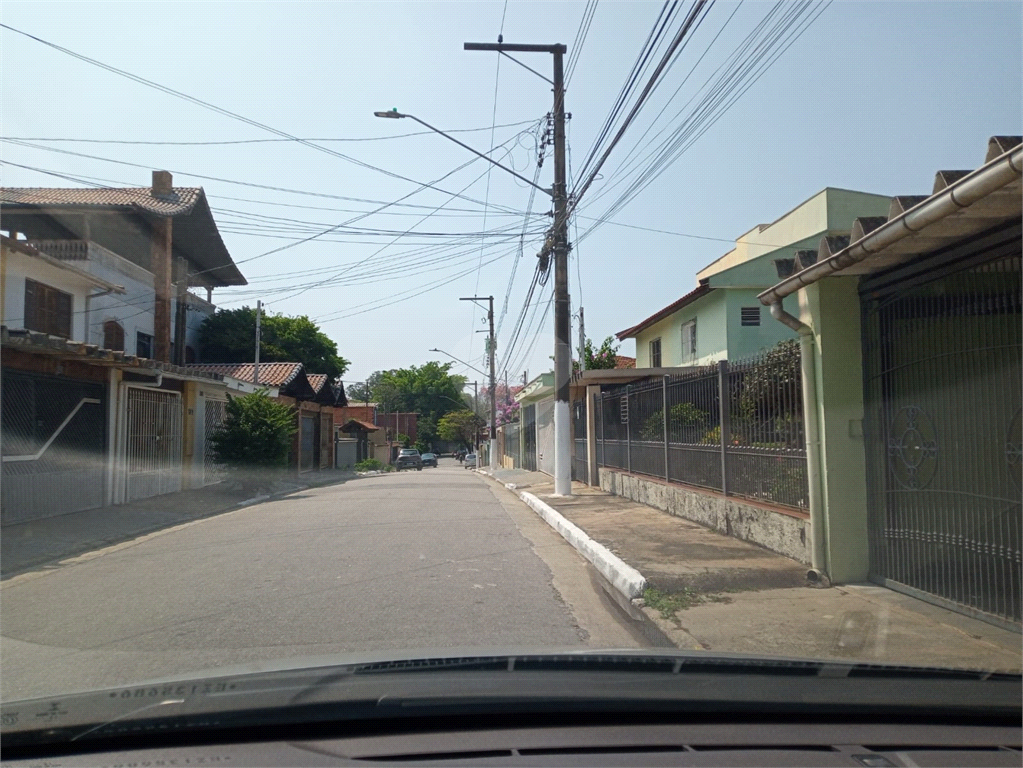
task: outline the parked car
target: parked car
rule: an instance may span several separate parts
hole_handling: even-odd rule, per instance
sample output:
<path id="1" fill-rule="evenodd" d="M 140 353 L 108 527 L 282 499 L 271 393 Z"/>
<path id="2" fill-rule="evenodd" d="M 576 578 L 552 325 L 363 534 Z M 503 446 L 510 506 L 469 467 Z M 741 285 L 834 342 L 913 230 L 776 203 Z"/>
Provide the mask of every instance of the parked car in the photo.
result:
<path id="1" fill-rule="evenodd" d="M 477 458 L 475 453 L 470 453 L 465 455 L 463 460 L 464 464 L 464 468 L 476 468 Z"/>
<path id="2" fill-rule="evenodd" d="M 435 454 L 430 452 L 422 454 L 422 460 L 423 466 L 431 466 L 436 468 L 438 465 L 438 456 Z"/>
<path id="3" fill-rule="evenodd" d="M 420 472 L 423 467 L 423 460 L 417 449 L 407 448 L 409 449 L 401 449 L 395 463 L 395 467 L 399 472 L 403 469 L 415 469 Z"/>

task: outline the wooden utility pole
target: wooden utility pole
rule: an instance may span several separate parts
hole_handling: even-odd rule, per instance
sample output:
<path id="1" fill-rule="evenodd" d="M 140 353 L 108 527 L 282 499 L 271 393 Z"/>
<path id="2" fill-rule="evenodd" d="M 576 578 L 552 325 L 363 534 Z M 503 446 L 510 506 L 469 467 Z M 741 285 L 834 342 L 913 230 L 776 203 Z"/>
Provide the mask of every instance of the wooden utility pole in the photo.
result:
<path id="1" fill-rule="evenodd" d="M 259 380 L 260 358 L 261 336 L 261 300 L 257 300 L 255 324 L 255 345 L 254 368 L 254 378 L 253 383 L 259 385 Z"/>
<path id="2" fill-rule="evenodd" d="M 555 351 L 555 407 L 554 411 L 555 453 L 554 471 L 555 495 L 571 496 L 571 417 L 569 401 L 569 389 L 571 372 L 570 305 L 568 286 L 568 208 L 563 58 L 567 50 L 565 45 L 504 44 L 506 43 L 464 43 L 464 50 L 493 51 L 506 54 L 518 52 L 548 53 L 553 56 L 553 80 L 538 75 L 552 85 L 554 94 L 553 116 L 554 132 L 554 183 L 552 191 L 554 206 L 554 222 L 548 243 L 554 254 Z M 523 67 L 532 70 L 516 60 Z"/>
<path id="3" fill-rule="evenodd" d="M 497 470 L 497 461 L 496 414 L 497 410 L 496 397 L 495 353 L 496 345 L 494 322 L 494 296 L 487 297 L 464 297 L 459 300 L 466 301 L 488 301 L 488 310 L 489 332 L 487 347 L 489 362 L 490 416 L 490 430 L 489 434 L 490 450 L 489 462 L 491 470 Z"/>

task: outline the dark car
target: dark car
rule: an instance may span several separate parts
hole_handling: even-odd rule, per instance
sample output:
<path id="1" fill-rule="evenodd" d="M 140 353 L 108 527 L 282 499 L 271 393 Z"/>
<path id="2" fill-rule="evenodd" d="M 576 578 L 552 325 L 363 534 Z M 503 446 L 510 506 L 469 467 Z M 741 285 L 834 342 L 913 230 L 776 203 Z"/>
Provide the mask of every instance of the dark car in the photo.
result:
<path id="1" fill-rule="evenodd" d="M 433 453 L 425 453 L 421 456 L 423 467 L 427 466 L 438 467 L 438 456 Z"/>
<path id="2" fill-rule="evenodd" d="M 423 467 L 423 460 L 417 449 L 402 449 L 399 454 L 395 463 L 395 466 L 398 471 L 405 469 L 415 469 L 420 472 Z"/>

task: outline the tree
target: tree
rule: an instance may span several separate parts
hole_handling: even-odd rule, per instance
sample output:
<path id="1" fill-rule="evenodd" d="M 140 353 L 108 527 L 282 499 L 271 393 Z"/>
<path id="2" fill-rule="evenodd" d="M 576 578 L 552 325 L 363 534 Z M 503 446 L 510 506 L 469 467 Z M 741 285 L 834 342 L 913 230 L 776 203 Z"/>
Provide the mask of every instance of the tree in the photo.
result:
<path id="1" fill-rule="evenodd" d="M 522 386 L 507 387 L 500 382 L 495 388 L 497 395 L 496 408 L 497 426 L 519 421 L 519 403 L 514 400 L 513 396 L 522 389 Z M 489 388 L 481 389 L 481 400 L 486 404 L 485 409 L 489 414 Z"/>
<path id="2" fill-rule="evenodd" d="M 338 355 L 337 345 L 306 316 L 291 317 L 279 314 L 271 315 L 264 314 L 261 323 L 260 356 L 261 362 L 301 362 L 308 372 L 325 374 L 332 379 L 341 376 L 348 368 L 350 362 Z M 220 310 L 205 319 L 199 329 L 200 356 L 204 362 L 217 363 L 251 362 L 254 357 L 256 311 L 249 306 L 236 309 Z"/>
<path id="3" fill-rule="evenodd" d="M 366 381 L 372 385 L 372 400 L 378 403 L 380 409 L 386 412 L 403 412 L 419 414 L 416 438 L 427 443 L 437 437 L 437 424 L 439 419 L 449 412 L 465 408 L 465 401 L 462 392 L 466 382 L 465 377 L 449 374 L 451 364 L 432 361 L 422 366 L 376 372 Z"/>
<path id="4" fill-rule="evenodd" d="M 461 410 L 448 413 L 441 418 L 437 426 L 438 435 L 441 439 L 460 444 L 465 447 L 472 447 L 479 430 L 483 425 L 483 420 L 470 410 Z"/>
<path id="5" fill-rule="evenodd" d="M 595 349 L 591 339 L 587 339 L 584 345 L 584 352 L 587 370 L 613 369 L 617 368 L 617 353 L 620 346 L 614 343 L 614 337 L 609 336 L 604 340 L 599 349 Z M 579 366 L 577 361 L 573 361 L 573 369 L 578 372 Z"/>
<path id="6" fill-rule="evenodd" d="M 295 428 L 294 414 L 290 407 L 271 399 L 263 391 L 234 397 L 228 396 L 226 407 L 226 417 L 220 428 L 210 437 L 217 462 L 225 465 L 238 476 L 244 484 L 258 484 L 268 477 L 267 470 L 287 468 L 288 457 Z"/>

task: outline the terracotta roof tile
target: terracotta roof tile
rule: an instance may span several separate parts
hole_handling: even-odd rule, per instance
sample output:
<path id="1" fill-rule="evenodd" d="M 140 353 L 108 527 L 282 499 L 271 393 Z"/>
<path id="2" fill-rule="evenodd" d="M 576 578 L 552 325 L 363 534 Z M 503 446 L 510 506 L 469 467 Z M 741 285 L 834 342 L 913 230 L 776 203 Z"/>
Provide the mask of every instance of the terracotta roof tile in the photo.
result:
<path id="1" fill-rule="evenodd" d="M 616 358 L 616 362 L 615 369 L 632 369 L 636 367 L 636 358 L 632 357 L 618 355 Z"/>
<path id="2" fill-rule="evenodd" d="M 307 378 L 314 391 L 319 393 L 328 380 L 328 376 L 324 374 L 307 374 Z"/>
<path id="3" fill-rule="evenodd" d="M 130 207 L 165 216 L 175 216 L 190 212 L 202 195 L 202 188 L 174 187 L 169 195 L 154 196 L 150 187 L 136 188 L 0 188 L 0 205 L 26 205 L 46 207 L 78 207 L 85 206 L 108 207 Z"/>
<path id="4" fill-rule="evenodd" d="M 259 376 L 259 383 L 271 386 L 283 387 L 290 383 L 302 370 L 302 364 L 293 362 L 275 363 L 260 363 Z M 190 369 L 206 372 L 216 373 L 243 381 L 254 382 L 254 363 L 224 363 L 222 364 L 202 364 L 189 366 Z"/>

